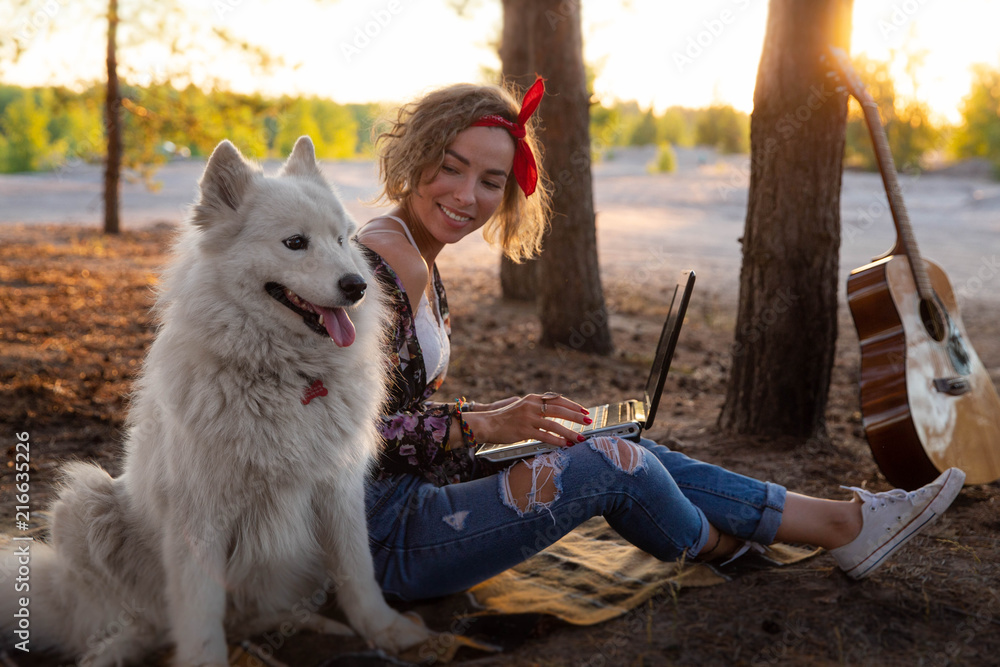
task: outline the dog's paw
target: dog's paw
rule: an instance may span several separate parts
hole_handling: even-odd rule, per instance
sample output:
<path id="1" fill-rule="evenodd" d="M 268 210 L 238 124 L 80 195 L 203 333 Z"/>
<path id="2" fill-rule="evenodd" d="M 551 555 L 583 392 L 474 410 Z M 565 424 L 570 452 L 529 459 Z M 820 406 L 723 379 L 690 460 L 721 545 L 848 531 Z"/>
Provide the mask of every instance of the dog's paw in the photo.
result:
<path id="1" fill-rule="evenodd" d="M 404 615 L 396 613 L 392 623 L 367 638 L 370 644 L 378 648 L 394 653 L 399 653 L 428 640 L 434 635 L 424 624 L 422 620 L 417 614 L 411 612 Z"/>

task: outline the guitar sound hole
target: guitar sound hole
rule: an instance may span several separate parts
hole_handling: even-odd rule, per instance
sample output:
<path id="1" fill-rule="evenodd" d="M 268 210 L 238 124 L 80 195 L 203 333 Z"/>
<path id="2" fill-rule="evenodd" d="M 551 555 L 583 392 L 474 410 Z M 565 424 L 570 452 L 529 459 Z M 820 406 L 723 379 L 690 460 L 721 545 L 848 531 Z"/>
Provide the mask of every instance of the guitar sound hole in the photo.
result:
<path id="1" fill-rule="evenodd" d="M 945 339 L 947 332 L 945 322 L 939 307 L 936 303 L 922 298 L 919 308 L 920 317 L 927 332 L 934 340 L 940 342 Z"/>

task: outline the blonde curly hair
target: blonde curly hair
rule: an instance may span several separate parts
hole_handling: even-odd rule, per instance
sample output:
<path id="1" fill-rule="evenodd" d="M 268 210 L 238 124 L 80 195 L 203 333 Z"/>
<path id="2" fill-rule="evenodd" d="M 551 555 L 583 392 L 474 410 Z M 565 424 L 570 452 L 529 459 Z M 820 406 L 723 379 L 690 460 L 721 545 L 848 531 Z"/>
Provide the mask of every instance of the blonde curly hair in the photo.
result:
<path id="1" fill-rule="evenodd" d="M 447 148 L 459 134 L 483 116 L 494 114 L 515 122 L 520 109 L 519 97 L 511 86 L 456 84 L 433 91 L 416 101 L 400 107 L 395 121 L 382 121 L 390 127 L 376 136 L 375 143 L 382 189 L 375 201 L 381 203 L 404 204 L 428 172 L 434 176 L 442 166 Z M 526 198 L 514 178 L 508 178 L 500 205 L 483 229 L 483 236 L 492 245 L 500 247 L 505 255 L 516 262 L 536 256 L 540 250 L 550 213 L 550 187 L 542 166 L 541 147 L 536 137 L 537 123 L 534 116 L 527 124 L 525 139 L 535 157 L 539 175 L 538 184 L 532 196 Z"/>

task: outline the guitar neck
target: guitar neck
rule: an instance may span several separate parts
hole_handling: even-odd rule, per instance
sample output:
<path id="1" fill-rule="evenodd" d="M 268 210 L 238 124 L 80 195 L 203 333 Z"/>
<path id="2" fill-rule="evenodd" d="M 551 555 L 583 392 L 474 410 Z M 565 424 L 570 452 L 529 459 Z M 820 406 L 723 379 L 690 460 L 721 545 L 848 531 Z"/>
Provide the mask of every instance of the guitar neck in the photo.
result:
<path id="1" fill-rule="evenodd" d="M 922 299 L 933 299 L 933 288 L 918 249 L 902 196 L 902 192 L 886 135 L 879 114 L 877 104 L 872 100 L 860 100 L 871 138 L 876 159 L 886 192 L 898 238 L 898 243 L 908 258 L 918 292 Z"/>

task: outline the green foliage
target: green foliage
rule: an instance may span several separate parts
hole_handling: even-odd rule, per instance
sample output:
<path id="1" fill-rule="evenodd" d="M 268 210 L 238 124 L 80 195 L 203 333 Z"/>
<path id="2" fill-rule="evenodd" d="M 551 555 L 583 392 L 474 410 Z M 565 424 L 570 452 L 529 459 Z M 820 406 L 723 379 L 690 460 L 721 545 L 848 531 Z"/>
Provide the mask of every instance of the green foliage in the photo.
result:
<path id="1" fill-rule="evenodd" d="M 613 106 L 592 105 L 590 109 L 590 133 L 595 159 L 601 154 L 610 155 L 615 146 L 658 146 L 657 161 L 651 168 L 656 171 L 667 172 L 676 170 L 676 146 L 710 145 L 723 153 L 744 153 L 749 151 L 749 117 L 730 106 L 716 106 L 705 109 L 692 109 L 672 106 L 658 116 L 652 109 L 642 110 L 636 102 L 616 102 Z"/>
<path id="2" fill-rule="evenodd" d="M 657 139 L 657 123 L 652 108 L 639 117 L 638 121 L 632 126 L 628 136 L 628 145 L 633 146 L 642 146 L 655 144 Z"/>
<path id="3" fill-rule="evenodd" d="M 343 105 L 321 98 L 285 98 L 275 99 L 218 91 L 207 92 L 191 84 L 181 90 L 165 83 L 139 86 L 121 82 L 121 108 L 124 150 L 123 165 L 152 184 L 151 177 L 157 166 L 176 156 L 206 157 L 222 139 L 230 139 L 244 154 L 259 159 L 271 157 L 285 158 L 299 135 L 311 135 L 321 159 L 348 159 L 372 153 L 370 130 L 378 111 L 377 105 Z M 12 86 L 0 86 L 0 172 L 47 170 L 82 162 L 101 162 L 107 142 L 104 133 L 104 85 L 93 85 L 79 92 L 61 88 L 24 89 Z"/>
<path id="4" fill-rule="evenodd" d="M 14 86 L 0 84 L 0 116 L 10 103 L 20 98 L 24 94 L 24 89 Z"/>
<path id="5" fill-rule="evenodd" d="M 274 142 L 274 150 L 279 156 L 289 154 L 295 142 L 301 135 L 309 135 L 313 139 L 318 157 L 326 159 L 343 159 L 355 157 L 358 153 L 359 143 L 359 123 L 352 111 L 346 107 L 318 98 L 284 99 L 283 113 L 279 114 Z"/>
<path id="6" fill-rule="evenodd" d="M 952 150 L 957 157 L 980 157 L 989 159 L 994 165 L 997 177 L 1000 178 L 1000 69 L 994 69 L 984 65 L 978 65 L 973 69 L 974 79 L 970 93 L 964 99 L 961 111 L 964 123 L 954 133 L 951 146 Z"/>
<path id="7" fill-rule="evenodd" d="M 378 104 L 368 103 L 370 104 L 349 104 L 345 106 L 355 120 L 358 131 L 357 146 L 357 156 L 372 157 L 374 152 L 372 129 L 378 121 L 382 112 Z"/>
<path id="8" fill-rule="evenodd" d="M 604 151 L 614 146 L 670 145 L 671 152 L 675 146 L 689 147 L 696 145 L 711 146 L 723 153 L 744 153 L 749 151 L 749 117 L 730 106 L 715 106 L 705 109 L 691 109 L 679 107 L 670 107 L 661 115 L 657 116 L 652 109 L 643 111 L 636 102 L 620 102 L 611 107 L 596 105 L 591 107 L 591 136 L 596 150 Z"/>
<path id="9" fill-rule="evenodd" d="M 194 86 L 178 89 L 168 84 L 132 85 L 122 82 L 122 108 L 126 166 L 148 177 L 156 165 L 178 155 L 206 156 L 224 138 L 230 139 L 247 155 L 260 159 L 285 157 L 297 138 L 305 133 L 313 137 L 320 159 L 346 159 L 372 156 L 371 129 L 381 109 L 375 104 L 341 104 L 322 98 L 270 98 L 219 91 L 205 91 Z M 61 88 L 27 89 L 0 84 L 0 171 L 26 171 L 55 168 L 80 161 L 99 162 L 104 155 L 104 86 L 95 84 L 79 92 Z M 598 154 L 626 145 L 660 145 L 657 170 L 668 169 L 674 147 L 711 146 L 723 153 L 743 153 L 749 150 L 749 117 L 730 106 L 716 105 L 706 109 L 671 107 L 659 115 L 632 102 L 618 102 L 611 106 L 592 104 L 589 117 L 593 151 Z M 943 141 L 940 131 L 931 126 L 927 105 L 917 102 L 899 105 L 886 64 L 859 59 L 858 69 L 879 105 L 896 163 L 901 167 L 916 163 Z M 981 67 L 963 110 L 965 124 L 954 132 L 952 147 L 956 156 L 983 156 L 1000 166 L 1000 71 Z M 870 142 L 859 108 L 854 108 L 849 116 L 845 161 L 856 166 L 875 167 Z"/>
<path id="10" fill-rule="evenodd" d="M 279 155 L 289 155 L 297 139 L 303 135 L 309 135 L 313 140 L 317 155 L 323 154 L 327 148 L 320 133 L 319 126 L 313 114 L 311 100 L 298 98 L 291 100 L 287 100 L 284 112 L 279 119 L 278 128 L 274 141 L 274 147 Z"/>
<path id="11" fill-rule="evenodd" d="M 64 89 L 52 89 L 50 97 L 51 114 L 48 125 L 52 148 L 52 153 L 56 162 L 71 161 L 82 161 L 93 162 L 101 160 L 104 146 L 103 125 L 103 98 L 92 93 L 80 95 Z"/>
<path id="12" fill-rule="evenodd" d="M 617 107 L 607 107 L 595 104 L 590 107 L 590 136 L 594 152 L 598 154 L 594 156 L 596 160 L 606 150 L 618 144 L 621 139 L 622 129 L 621 110 Z"/>
<path id="13" fill-rule="evenodd" d="M 695 145 L 695 135 L 694 128 L 698 111 L 675 106 L 668 108 L 657 121 L 657 142 L 661 144 L 665 142 L 677 146 L 689 147 Z"/>
<path id="14" fill-rule="evenodd" d="M 677 157 L 672 145 L 669 143 L 663 143 L 659 145 L 656 162 L 652 166 L 651 170 L 660 173 L 671 173 L 677 170 Z"/>
<path id="15" fill-rule="evenodd" d="M 21 96 L 7 104 L 0 121 L 0 130 L 4 136 L 2 172 L 19 172 L 34 171 L 40 168 L 49 158 L 49 150 L 48 117 L 47 110 L 38 106 L 35 90 L 24 90 Z"/>
<path id="16" fill-rule="evenodd" d="M 896 168 L 919 167 L 925 155 L 941 143 L 942 133 L 930 122 L 930 110 L 926 103 L 914 100 L 904 104 L 898 101 L 895 86 L 889 74 L 889 63 L 871 60 L 862 56 L 856 59 L 854 66 L 868 93 L 876 103 Z M 877 168 L 868 128 L 860 105 L 852 98 L 850 105 L 846 132 L 845 163 L 851 166 L 872 170 Z"/>
<path id="17" fill-rule="evenodd" d="M 930 120 L 930 108 L 926 103 L 918 101 L 912 101 L 905 104 L 901 109 L 897 109 L 894 127 L 889 135 L 890 147 L 894 156 L 894 161 L 903 166 L 912 165 L 916 166 L 922 163 L 926 154 L 933 150 L 939 145 L 942 135 L 941 131 L 933 126 Z"/>
<path id="18" fill-rule="evenodd" d="M 714 147 L 723 154 L 749 153 L 749 117 L 729 105 L 713 105 L 707 109 L 701 110 L 695 123 L 695 141 L 697 145 Z"/>

